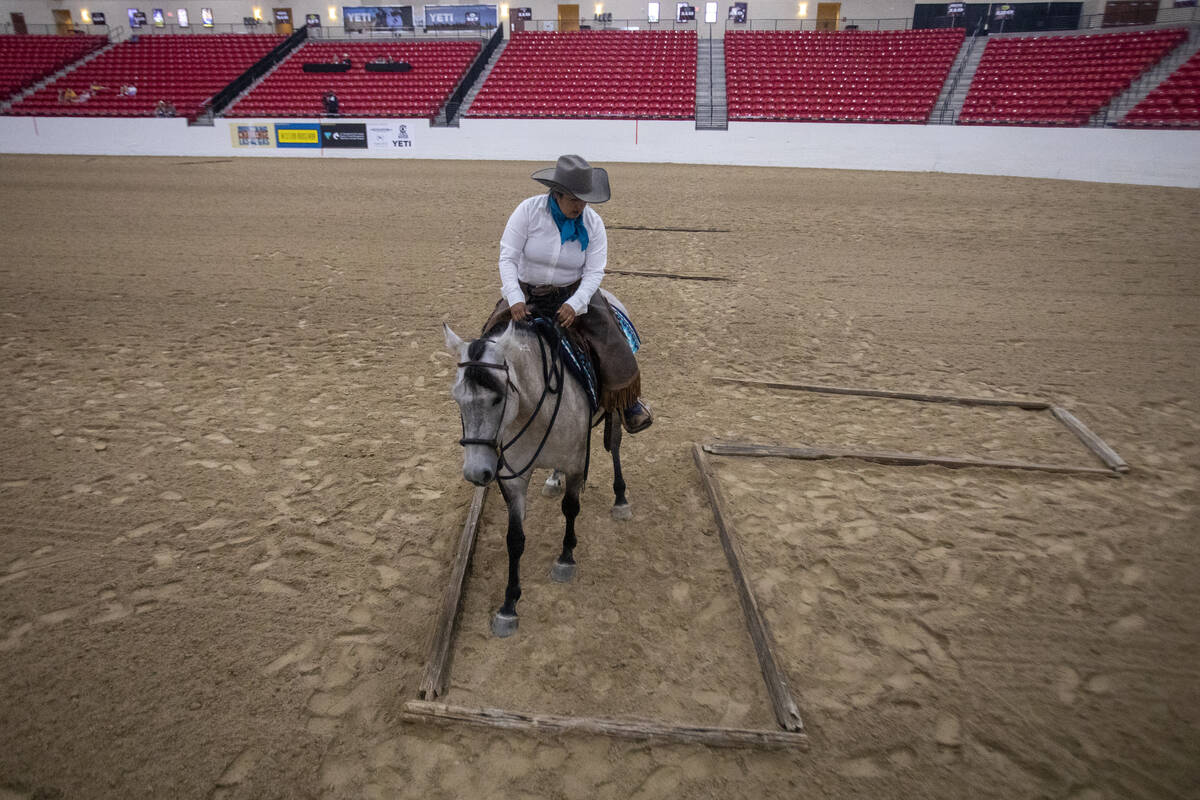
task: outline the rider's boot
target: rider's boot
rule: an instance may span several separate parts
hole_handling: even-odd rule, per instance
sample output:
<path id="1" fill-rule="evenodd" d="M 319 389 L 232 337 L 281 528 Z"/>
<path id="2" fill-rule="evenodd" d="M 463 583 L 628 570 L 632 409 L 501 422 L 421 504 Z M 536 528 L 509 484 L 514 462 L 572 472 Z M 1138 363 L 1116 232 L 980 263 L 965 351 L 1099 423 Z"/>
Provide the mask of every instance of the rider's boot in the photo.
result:
<path id="1" fill-rule="evenodd" d="M 623 411 L 622 416 L 625 429 L 629 434 L 635 434 L 648 428 L 654 422 L 649 404 L 640 398 L 633 405 Z"/>

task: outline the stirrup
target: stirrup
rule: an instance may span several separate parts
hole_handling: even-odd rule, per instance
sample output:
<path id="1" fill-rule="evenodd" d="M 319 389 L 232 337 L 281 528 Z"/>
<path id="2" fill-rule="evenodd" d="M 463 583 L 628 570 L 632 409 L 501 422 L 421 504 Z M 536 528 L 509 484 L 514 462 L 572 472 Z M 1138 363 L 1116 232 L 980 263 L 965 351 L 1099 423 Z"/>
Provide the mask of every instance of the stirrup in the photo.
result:
<path id="1" fill-rule="evenodd" d="M 630 434 L 635 434 L 642 431 L 651 426 L 653 418 L 649 405 L 640 399 L 636 403 L 622 412 L 622 421 L 626 430 Z"/>

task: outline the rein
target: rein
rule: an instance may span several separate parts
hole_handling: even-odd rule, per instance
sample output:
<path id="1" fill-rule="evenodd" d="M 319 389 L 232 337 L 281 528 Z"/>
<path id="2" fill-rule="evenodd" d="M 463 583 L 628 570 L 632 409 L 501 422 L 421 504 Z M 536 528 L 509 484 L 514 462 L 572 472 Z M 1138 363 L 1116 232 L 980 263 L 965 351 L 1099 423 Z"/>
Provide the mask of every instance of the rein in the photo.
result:
<path id="1" fill-rule="evenodd" d="M 550 346 L 550 356 L 547 360 L 547 345 L 540 334 L 535 332 L 541 356 L 544 388 L 529 418 L 517 433 L 505 444 L 501 444 L 500 440 L 509 397 L 508 387 L 520 393 L 510 376 L 510 369 L 507 362 L 465 361 L 458 363 L 457 367 L 479 367 L 504 371 L 506 388 L 501 416 L 501 427 L 492 439 L 471 438 L 465 437 L 465 421 L 460 417 L 464 435 L 459 442 L 461 446 L 472 445 L 488 446 L 498 451 L 499 467 L 508 469 L 510 474 L 503 475 L 497 470 L 496 480 L 509 480 L 517 478 L 530 470 L 544 448 L 552 430 L 562 403 L 565 371 L 565 366 L 558 354 L 558 347 Z M 520 471 L 515 471 L 505 456 L 506 452 L 517 443 L 538 416 L 547 396 L 552 394 L 556 396 L 554 408 L 545 432 L 529 462 Z"/>

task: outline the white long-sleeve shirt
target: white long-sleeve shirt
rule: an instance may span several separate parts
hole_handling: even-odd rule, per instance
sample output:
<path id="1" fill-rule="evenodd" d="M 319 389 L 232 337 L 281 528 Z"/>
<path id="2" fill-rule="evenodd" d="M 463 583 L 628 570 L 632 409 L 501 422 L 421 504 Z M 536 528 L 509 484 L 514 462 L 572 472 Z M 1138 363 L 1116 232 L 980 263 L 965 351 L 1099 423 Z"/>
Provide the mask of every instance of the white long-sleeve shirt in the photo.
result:
<path id="1" fill-rule="evenodd" d="M 566 302 L 579 314 L 586 313 L 589 300 L 599 287 L 603 277 L 607 259 L 607 237 L 605 227 L 599 215 L 588 205 L 581 216 L 589 238 L 588 250 L 582 251 L 578 240 L 562 243 L 560 234 L 549 209 L 547 194 L 541 194 L 522 201 L 510 217 L 501 240 L 499 264 L 503 296 L 510 306 L 527 300 L 518 284 L 566 286 L 580 280 L 580 286 Z"/>

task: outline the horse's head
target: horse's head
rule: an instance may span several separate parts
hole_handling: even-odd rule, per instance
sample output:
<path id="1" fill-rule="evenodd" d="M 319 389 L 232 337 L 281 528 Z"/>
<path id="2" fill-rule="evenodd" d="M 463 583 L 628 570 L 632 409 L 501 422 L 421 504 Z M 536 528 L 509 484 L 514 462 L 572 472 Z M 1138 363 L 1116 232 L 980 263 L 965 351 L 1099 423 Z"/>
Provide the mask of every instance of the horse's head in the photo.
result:
<path id="1" fill-rule="evenodd" d="M 444 323 L 444 332 L 447 348 L 458 357 L 458 368 L 452 394 L 460 409 L 463 437 L 460 441 L 464 448 L 463 476 L 472 483 L 481 486 L 491 483 L 498 473 L 502 432 L 517 415 L 519 403 L 509 400 L 509 394 L 515 390 L 510 377 L 505 351 L 505 335 L 497 339 L 481 338 L 465 343 Z"/>

